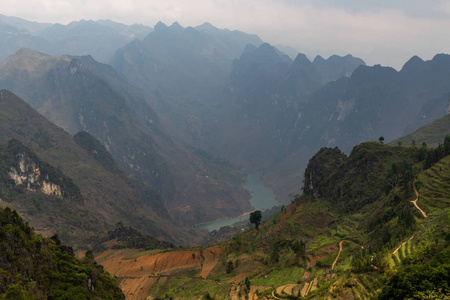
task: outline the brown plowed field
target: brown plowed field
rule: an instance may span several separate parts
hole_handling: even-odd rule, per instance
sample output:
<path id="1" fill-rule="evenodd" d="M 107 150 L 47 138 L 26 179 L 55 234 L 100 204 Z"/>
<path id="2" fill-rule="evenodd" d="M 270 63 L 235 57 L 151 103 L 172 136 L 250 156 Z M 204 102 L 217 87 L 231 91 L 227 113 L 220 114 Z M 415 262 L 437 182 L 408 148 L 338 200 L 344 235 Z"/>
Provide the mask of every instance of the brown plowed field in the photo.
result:
<path id="1" fill-rule="evenodd" d="M 145 254 L 140 255 L 138 250 L 129 249 L 125 250 L 108 251 L 100 255 L 95 259 L 112 275 L 119 279 L 120 286 L 127 299 L 146 299 L 151 288 L 156 281 L 159 275 L 171 277 L 183 277 L 185 272 L 187 277 L 199 277 L 206 278 L 219 261 L 219 257 L 223 250 L 223 247 L 210 247 L 203 250 L 202 252 L 191 250 L 170 251 L 161 253 Z"/>
<path id="2" fill-rule="evenodd" d="M 120 286 L 127 299 L 145 300 L 149 294 L 151 287 L 157 282 L 158 278 L 156 277 L 152 277 L 148 278 L 133 278 L 121 279 Z"/>

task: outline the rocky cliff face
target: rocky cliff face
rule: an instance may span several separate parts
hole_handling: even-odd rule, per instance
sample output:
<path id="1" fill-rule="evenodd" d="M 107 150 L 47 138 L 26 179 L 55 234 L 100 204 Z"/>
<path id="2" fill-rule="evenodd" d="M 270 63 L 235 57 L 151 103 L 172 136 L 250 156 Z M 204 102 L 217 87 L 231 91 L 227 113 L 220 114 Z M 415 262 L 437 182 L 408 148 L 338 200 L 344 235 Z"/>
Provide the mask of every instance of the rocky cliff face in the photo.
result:
<path id="1" fill-rule="evenodd" d="M 376 142 L 366 142 L 354 147 L 350 155 L 347 158 L 337 147 L 333 148 L 323 148 L 314 156 L 310 160 L 305 172 L 304 193 L 313 199 L 325 198 L 345 212 L 354 212 L 367 204 L 375 201 L 385 194 L 388 175 L 392 168 L 392 161 L 398 161 L 409 168 L 417 159 L 414 152 L 407 149 L 400 148 L 401 151 Z"/>
<path id="2" fill-rule="evenodd" d="M 12 167 L 10 168 L 9 175 L 14 181 L 17 185 L 25 184 L 27 189 L 31 191 L 41 190 L 46 195 L 62 196 L 62 191 L 61 186 L 50 181 L 48 175 L 42 174 L 41 170 L 36 162 L 32 160 L 32 158 L 28 156 L 26 152 L 23 152 L 16 155 L 16 160 L 18 164 L 18 168 Z"/>
<path id="3" fill-rule="evenodd" d="M 325 182 L 324 182 L 348 157 L 337 147 L 333 148 L 326 148 L 324 147 L 318 151 L 318 153 L 311 158 L 305 172 L 304 187 L 303 192 L 312 198 L 315 199 L 322 197 L 323 192 L 322 187 Z"/>
<path id="4" fill-rule="evenodd" d="M 67 176 L 63 174 L 61 170 L 57 169 L 42 161 L 29 149 L 17 140 L 13 139 L 9 141 L 3 157 L 3 181 L 6 182 L 10 179 L 12 185 L 21 189 L 26 189 L 30 191 L 41 192 L 48 196 L 52 196 L 61 197 L 67 200 L 82 203 L 83 198 L 79 189 Z"/>

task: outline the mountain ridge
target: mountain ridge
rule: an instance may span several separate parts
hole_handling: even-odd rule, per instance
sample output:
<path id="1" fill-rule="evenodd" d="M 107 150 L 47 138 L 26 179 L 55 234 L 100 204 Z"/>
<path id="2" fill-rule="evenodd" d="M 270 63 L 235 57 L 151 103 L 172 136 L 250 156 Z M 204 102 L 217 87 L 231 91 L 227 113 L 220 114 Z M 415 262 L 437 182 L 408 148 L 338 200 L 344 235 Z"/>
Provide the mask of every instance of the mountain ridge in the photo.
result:
<path id="1" fill-rule="evenodd" d="M 90 229 L 98 233 L 121 220 L 125 220 L 128 224 L 132 225 L 146 233 L 150 233 L 154 236 L 171 240 L 177 240 L 183 244 L 183 234 L 173 224 L 169 226 L 168 220 L 161 220 L 149 206 L 144 204 L 145 199 L 140 197 L 123 175 L 111 173 L 102 167 L 91 154 L 77 144 L 71 136 L 33 110 L 29 105 L 7 90 L 0 90 L 0 104 L 2 113 L 0 117 L 0 142 L 4 144 L 11 139 L 16 138 L 33 151 L 40 159 L 61 170 L 66 176 L 70 177 L 80 190 L 84 200 L 84 205 L 76 209 L 81 213 L 95 216 L 98 225 Z M 43 220 L 47 220 L 44 226 L 49 226 L 53 232 L 59 227 L 67 233 L 67 228 L 77 229 L 80 237 L 68 235 L 63 240 L 71 240 L 78 243 L 87 243 L 86 237 L 80 234 L 81 223 L 73 223 L 65 224 L 64 219 L 58 220 L 59 224 L 50 222 L 44 210 L 36 216 L 44 215 Z M 27 212 L 27 206 L 21 207 L 20 201 L 11 203 L 8 205 L 18 205 L 17 210 Z M 34 224 L 40 230 L 44 229 L 38 224 Z M 37 223 L 40 218 L 34 218 Z M 36 205 L 32 204 L 31 209 Z M 26 215 L 32 218 L 31 214 Z M 159 224 L 156 228 L 155 224 Z"/>

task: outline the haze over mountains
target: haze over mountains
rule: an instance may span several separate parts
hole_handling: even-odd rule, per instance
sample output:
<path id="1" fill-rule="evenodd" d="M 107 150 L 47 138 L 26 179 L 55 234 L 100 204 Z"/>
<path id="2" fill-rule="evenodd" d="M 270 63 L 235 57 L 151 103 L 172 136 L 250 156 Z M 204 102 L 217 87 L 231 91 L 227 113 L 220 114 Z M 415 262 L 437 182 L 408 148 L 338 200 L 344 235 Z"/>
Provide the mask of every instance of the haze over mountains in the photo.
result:
<path id="1" fill-rule="evenodd" d="M 301 192 L 303 171 L 310 157 L 323 146 L 338 146 L 347 153 L 357 144 L 366 140 L 376 140 L 382 135 L 388 141 L 412 131 L 424 124 L 448 113 L 450 90 L 450 57 L 442 53 L 429 62 L 413 56 L 399 72 L 389 67 L 366 66 L 362 59 L 351 56 L 332 56 L 326 59 L 318 56 L 312 61 L 300 52 L 294 60 L 255 35 L 216 28 L 208 23 L 195 27 L 183 27 L 177 23 L 168 26 L 160 22 L 153 29 L 138 25 L 128 26 L 108 21 L 78 21 L 68 25 L 40 24 L 2 15 L 0 19 L 0 35 L 9 43 L 1 43 L 0 56 L 5 58 L 0 65 L 0 88 L 12 91 L 51 121 L 72 135 L 84 130 L 98 139 L 126 175 L 128 181 L 145 205 L 160 214 L 170 216 L 172 222 L 191 225 L 242 214 L 253 209 L 248 201 L 250 195 L 242 186 L 246 177 L 244 170 L 263 172 L 265 182 L 275 193 L 279 202 L 285 204 L 290 201 L 289 194 Z"/>
<path id="2" fill-rule="evenodd" d="M 139 191 L 129 182 L 117 168 L 114 162 L 109 159 L 107 154 L 100 155 L 105 149 L 99 144 L 95 149 L 95 139 L 88 135 L 82 138 L 77 135 L 73 137 L 47 120 L 19 98 L 7 90 L 2 90 L 0 103 L 2 114 L 0 137 L 2 145 L 14 138 L 25 146 L 16 146 L 11 154 L 12 158 L 7 157 L 2 164 L 3 175 L 2 206 L 7 205 L 23 213 L 38 230 L 49 233 L 58 232 L 63 239 L 76 243 L 86 243 L 121 220 L 145 232 L 164 239 L 182 241 L 184 234 L 167 221 L 168 214 L 163 206 L 153 203 L 155 197 L 151 190 L 142 185 Z M 40 180 L 47 181 L 46 185 L 55 186 L 51 191 L 44 195 L 38 189 L 31 186 L 21 186 L 20 183 L 27 181 L 40 186 Z M 15 187 L 14 192 L 7 192 L 11 184 L 7 173 L 17 173 Z M 47 164 L 56 170 L 42 168 Z"/>
<path id="3" fill-rule="evenodd" d="M 195 27 L 157 23 L 153 29 L 139 24 L 130 26 L 108 21 L 76 21 L 67 25 L 38 23 L 0 15 L 0 138 L 0 207 L 12 207 L 0 211 L 0 247 L 5 254 L 0 258 L 0 299 L 19 295 L 42 298 L 84 294 L 86 299 L 112 291 L 116 298 L 124 298 L 113 282 L 94 261 L 90 250 L 81 262 L 73 259 L 73 250 L 60 242 L 102 253 L 96 258 L 116 279 L 127 299 L 145 299 L 150 295 L 155 297 L 263 299 L 333 297 L 341 299 L 441 297 L 448 296 L 449 221 L 450 135 L 450 54 L 437 54 L 427 62 L 414 55 L 399 72 L 389 66 L 367 66 L 363 60 L 352 55 L 316 57 L 311 61 L 301 52 L 291 57 L 253 34 L 217 28 L 208 23 Z M 249 230 L 236 226 L 208 232 L 198 226 L 221 219 L 246 219 L 256 209 L 256 184 L 245 184 L 248 179 L 260 176 L 281 204 L 249 218 L 257 227 Z M 59 234 L 50 240 L 37 235 L 18 216 L 18 212 L 37 231 L 47 235 Z M 202 247 L 212 240 L 221 244 Z M 190 249 L 173 249 L 181 246 L 197 246 Z M 58 282 L 49 281 L 48 276 L 58 278 Z"/>
<path id="4" fill-rule="evenodd" d="M 137 38 L 142 39 L 153 29 L 144 25 L 135 24 L 130 26 L 106 20 L 92 21 L 84 20 L 71 22 L 67 25 L 44 23 L 31 22 L 23 19 L 0 15 L 0 36 L 5 42 L 2 46 L 0 52 L 0 60 L 4 59 L 8 56 L 13 54 L 20 48 L 24 47 L 48 54 L 53 55 L 61 55 L 65 54 L 80 55 L 91 55 L 97 60 L 103 62 L 107 62 L 117 49 Z"/>

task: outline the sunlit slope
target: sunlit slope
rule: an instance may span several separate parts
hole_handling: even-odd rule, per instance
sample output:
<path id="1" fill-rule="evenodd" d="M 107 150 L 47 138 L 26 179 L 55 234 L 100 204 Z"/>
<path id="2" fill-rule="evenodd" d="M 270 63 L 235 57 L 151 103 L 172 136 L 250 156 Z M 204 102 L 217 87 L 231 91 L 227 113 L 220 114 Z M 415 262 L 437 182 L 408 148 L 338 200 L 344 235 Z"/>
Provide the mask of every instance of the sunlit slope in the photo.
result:
<path id="1" fill-rule="evenodd" d="M 347 158 L 336 149 L 323 149 L 311 159 L 304 178 L 313 179 L 313 186 L 279 213 L 262 224 L 258 230 L 252 229 L 237 235 L 232 239 L 220 245 L 223 249 L 220 254 L 219 263 L 204 277 L 200 277 L 201 269 L 182 268 L 176 272 L 156 273 L 161 279 L 146 286 L 151 297 L 172 296 L 176 299 L 200 299 L 206 295 L 219 299 L 287 299 L 293 296 L 300 296 L 310 299 L 334 297 L 338 299 L 372 299 L 390 293 L 393 275 L 407 267 L 414 268 L 432 261 L 436 255 L 445 255 L 448 251 L 448 217 L 449 209 L 448 180 L 450 176 L 449 156 L 444 157 L 425 170 L 420 154 L 423 148 L 391 146 L 371 142 L 358 145 Z M 119 275 L 128 280 L 142 280 L 143 276 L 124 272 Z M 147 259 L 156 260 L 161 254 L 141 253 Z M 416 292 L 430 293 L 427 286 L 416 289 Z M 415 291 L 407 291 L 408 295 L 413 296 Z M 439 286 L 443 282 L 435 281 L 434 285 Z M 432 270 L 439 275 L 440 268 Z M 203 254 L 209 248 L 202 248 Z M 181 255 L 181 251 L 172 255 Z"/>

